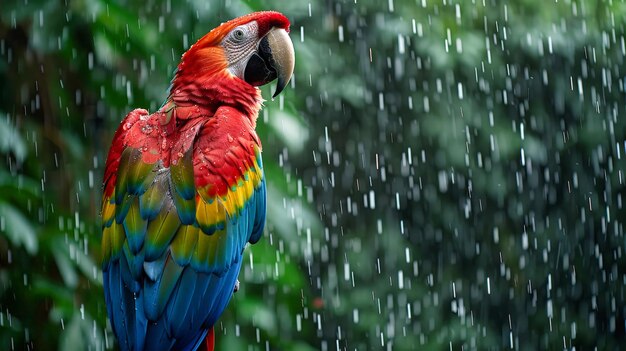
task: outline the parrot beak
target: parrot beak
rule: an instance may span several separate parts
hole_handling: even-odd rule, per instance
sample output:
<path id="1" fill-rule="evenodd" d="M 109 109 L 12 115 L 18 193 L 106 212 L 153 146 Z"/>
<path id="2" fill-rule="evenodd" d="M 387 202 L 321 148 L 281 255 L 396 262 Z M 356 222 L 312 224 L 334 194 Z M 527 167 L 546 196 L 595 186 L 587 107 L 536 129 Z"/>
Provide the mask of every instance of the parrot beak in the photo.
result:
<path id="1" fill-rule="evenodd" d="M 267 39 L 270 49 L 271 47 L 274 66 L 277 73 L 277 86 L 272 98 L 274 98 L 283 90 L 290 80 L 294 70 L 295 62 L 295 56 L 292 42 L 286 30 L 282 29 L 273 29 L 265 36 L 264 40 Z"/>
<path id="2" fill-rule="evenodd" d="M 244 77 L 245 81 L 254 86 L 258 86 L 266 84 L 277 78 L 277 86 L 272 98 L 274 98 L 283 90 L 290 80 L 293 73 L 295 62 L 295 57 L 293 45 L 286 30 L 279 28 L 272 28 L 263 38 L 260 42 L 256 53 L 251 56 L 245 68 Z"/>

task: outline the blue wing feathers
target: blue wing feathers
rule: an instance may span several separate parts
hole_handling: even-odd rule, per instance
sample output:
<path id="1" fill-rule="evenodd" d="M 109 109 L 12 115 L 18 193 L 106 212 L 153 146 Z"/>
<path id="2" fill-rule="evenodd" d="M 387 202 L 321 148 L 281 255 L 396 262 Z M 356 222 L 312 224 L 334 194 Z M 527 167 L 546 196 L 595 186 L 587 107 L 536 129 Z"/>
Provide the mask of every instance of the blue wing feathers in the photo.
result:
<path id="1" fill-rule="evenodd" d="M 170 335 L 183 335 L 185 330 L 191 330 L 189 323 L 186 319 L 192 302 L 190 298 L 190 292 L 195 292 L 198 274 L 188 267 L 184 269 L 184 270 L 179 284 L 168 305 L 166 312 L 166 320 L 169 327 Z"/>
<path id="2" fill-rule="evenodd" d="M 111 274 L 117 273 L 117 278 L 121 280 L 121 282 L 126 289 L 120 289 L 124 291 L 129 290 L 132 292 L 137 292 L 140 288 L 139 283 L 133 276 L 130 269 L 129 264 L 126 258 L 126 255 L 122 254 L 120 257 L 119 264 L 117 267 L 119 270 L 119 272 L 112 272 Z"/>
<path id="3" fill-rule="evenodd" d="M 166 323 L 164 318 L 160 318 L 155 322 L 150 322 L 149 326 L 148 326 L 146 335 L 145 340 L 144 350 L 171 350 L 176 340 L 168 335 L 167 330 Z"/>
<path id="4" fill-rule="evenodd" d="M 202 310 L 200 311 L 209 311 L 214 310 L 216 305 L 218 304 L 218 299 L 223 295 L 219 293 L 225 286 L 226 282 L 225 275 L 221 277 L 216 277 L 214 285 L 213 284 L 214 289 L 207 289 L 204 294 L 201 306 Z M 201 326 L 208 326 L 207 319 L 210 315 L 206 313 L 203 313 L 204 317 L 201 322 Z M 213 323 L 209 324 L 213 326 Z"/>
<path id="5" fill-rule="evenodd" d="M 121 350 L 196 350 L 203 341 L 209 328 L 213 326 L 233 296 L 233 289 L 241 267 L 243 251 L 247 242 L 254 243 L 260 239 L 265 225 L 266 203 L 266 185 L 263 179 L 241 211 L 229 215 L 211 235 L 213 243 L 204 242 L 200 259 L 188 259 L 197 254 L 201 239 L 209 237 L 198 226 L 196 219 L 196 191 L 193 181 L 189 181 L 190 159 L 185 156 L 177 166 L 172 165 L 169 170 L 158 164 L 153 167 L 143 166 L 132 151 L 125 150 L 121 157 L 114 198 L 109 200 L 116 205 L 114 219 L 124 231 L 126 240 L 118 254 L 104 265 L 103 277 L 107 310 Z M 173 258 L 171 248 L 175 247 L 174 241 L 180 234 L 185 242 L 185 253 Z M 113 223 L 109 220 L 104 226 L 108 227 Z M 256 161 L 261 166 L 260 156 Z M 179 231 L 182 225 L 189 226 Z M 195 229 L 198 233 L 186 231 Z M 184 254 L 191 249 L 191 255 Z M 194 246 L 192 240 L 198 240 Z"/>
<path id="6" fill-rule="evenodd" d="M 232 297 L 234 287 L 241 265 L 241 257 L 248 234 L 252 231 L 251 241 L 257 240 L 262 232 L 263 221 L 258 219 L 259 210 L 264 210 L 264 200 L 259 206 L 259 198 L 264 198 L 264 187 L 259 187 L 254 194 L 254 203 L 248 203 L 238 217 L 227 220 L 225 232 L 213 234 L 224 236 L 219 240 L 226 240 L 224 250 L 209 252 L 209 263 L 215 264 L 225 259 L 230 262 L 219 272 L 206 273 L 195 270 L 191 264 L 183 267 L 174 261 L 168 249 L 155 260 L 145 262 L 144 248 L 134 255 L 129 242 L 125 243 L 118 260 L 112 260 L 105 275 L 105 285 L 107 306 L 112 325 L 120 339 L 120 350 L 194 350 L 204 339 L 207 328 L 214 325 Z M 212 245 L 212 249 L 220 245 Z"/>
<path id="7" fill-rule="evenodd" d="M 266 212 L 266 184 L 265 179 L 263 179 L 259 188 L 255 190 L 252 201 L 254 201 L 255 207 L 254 220 L 254 224 L 251 235 L 249 241 L 252 244 L 256 243 L 262 235 L 264 228 L 265 224 Z"/>
<path id="8" fill-rule="evenodd" d="M 187 342 L 186 339 L 180 341 L 182 342 L 180 343 L 185 342 L 186 346 L 181 350 L 184 351 L 192 351 L 197 350 L 204 340 L 208 332 L 208 329 L 202 331 L 193 337 L 190 342 Z"/>
<path id="9" fill-rule="evenodd" d="M 204 319 L 205 312 L 207 309 L 202 305 L 204 301 L 204 297 L 209 286 L 212 290 L 216 282 L 219 278 L 211 274 L 202 273 L 198 273 L 198 278 L 196 284 L 195 290 L 194 290 L 190 300 L 197 304 L 196 308 L 192 308 L 187 315 L 187 319 L 191 327 L 195 329 L 199 328 Z"/>
<path id="10" fill-rule="evenodd" d="M 144 284 L 143 288 L 145 296 L 144 297 L 145 310 L 147 317 L 151 320 L 156 320 L 161 317 L 162 312 L 170 298 L 170 297 L 176 286 L 181 275 L 183 268 L 171 260 L 171 256 L 168 254 L 161 278 L 154 281 L 144 279 Z"/>
<path id="11" fill-rule="evenodd" d="M 142 350 L 144 344 L 147 325 L 147 321 L 143 309 L 142 292 L 133 293 L 128 290 L 124 290 L 123 295 L 123 302 L 126 307 L 126 317 L 127 333 L 130 343 L 138 350 Z"/>
<path id="12" fill-rule="evenodd" d="M 143 263 L 143 267 L 148 279 L 152 281 L 155 281 L 161 277 L 165 264 L 167 260 L 167 255 L 162 253 L 162 256 L 156 260 L 152 261 L 147 261 Z"/>
<path id="13" fill-rule="evenodd" d="M 144 270 L 143 269 L 144 256 L 142 252 L 135 254 L 130 250 L 128 242 L 123 245 L 123 255 L 125 259 L 125 262 L 128 266 L 128 270 L 130 274 L 130 279 L 132 280 L 133 284 L 137 284 L 141 281 Z M 134 289 L 133 292 L 137 292 Z"/>
<path id="14" fill-rule="evenodd" d="M 221 295 L 214 303 L 211 309 L 211 313 L 207 317 L 203 325 L 208 328 L 208 327 L 213 326 L 225 308 L 232 297 L 234 290 L 231 290 L 230 293 Z M 240 269 L 241 263 L 241 259 L 239 262 L 235 263 L 230 271 L 222 278 L 224 282 L 225 287 L 234 287 Z"/>
<path id="15" fill-rule="evenodd" d="M 123 350 L 135 349 L 139 350 L 143 349 L 143 345 L 147 325 L 147 321 L 141 307 L 137 308 L 137 300 L 141 301 L 141 294 L 136 295 L 126 287 L 121 278 L 123 274 L 123 259 L 112 264 L 108 272 L 103 275 L 105 285 L 108 285 L 109 289 L 105 289 L 106 295 L 106 299 L 110 302 L 107 307 L 113 328 L 118 332 L 120 347 Z"/>

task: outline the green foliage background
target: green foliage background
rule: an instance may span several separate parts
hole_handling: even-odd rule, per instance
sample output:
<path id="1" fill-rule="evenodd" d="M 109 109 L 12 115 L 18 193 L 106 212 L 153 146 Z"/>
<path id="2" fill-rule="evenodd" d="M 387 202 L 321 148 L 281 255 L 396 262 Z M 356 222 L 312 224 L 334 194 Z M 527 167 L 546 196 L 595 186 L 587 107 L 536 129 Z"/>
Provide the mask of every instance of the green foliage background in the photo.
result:
<path id="1" fill-rule="evenodd" d="M 102 168 L 112 135 L 122 117 L 135 106 L 156 110 L 164 99 L 174 69 L 183 51 L 221 21 L 264 8 L 278 10 L 290 17 L 297 58 L 294 82 L 276 101 L 268 101 L 259 121 L 269 188 L 268 226 L 263 241 L 249 249 L 240 279 L 242 286 L 218 324 L 218 349 L 225 350 L 458 350 L 619 349 L 625 345 L 626 282 L 624 190 L 626 158 L 625 39 L 626 6 L 622 0 L 569 0 L 547 1 L 445 0 L 211 1 L 4 0 L 0 6 L 0 213 L 0 350 L 99 350 L 116 348 L 106 317 L 99 268 L 99 214 Z"/>

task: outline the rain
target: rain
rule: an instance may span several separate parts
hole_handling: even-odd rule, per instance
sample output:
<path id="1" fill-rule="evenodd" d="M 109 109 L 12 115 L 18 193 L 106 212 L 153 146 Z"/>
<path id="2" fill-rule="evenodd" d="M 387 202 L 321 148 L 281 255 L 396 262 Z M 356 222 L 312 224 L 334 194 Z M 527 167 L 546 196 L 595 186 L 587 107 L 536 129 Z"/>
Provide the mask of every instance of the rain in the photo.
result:
<path id="1" fill-rule="evenodd" d="M 626 191 L 626 4 L 621 0 L 445 0 L 213 1 L 109 0 L 79 1 L 3 0 L 0 13 L 0 192 L 0 350 L 118 350 L 106 310 L 101 273 L 101 186 L 108 147 L 123 117 L 135 107 L 155 111 L 162 105 L 181 55 L 209 30 L 234 17 L 261 10 L 278 10 L 289 18 L 296 59 L 294 76 L 282 94 L 271 100 L 276 83 L 261 87 L 265 101 L 255 126 L 263 146 L 263 163 L 267 187 L 267 222 L 262 240 L 246 248 L 237 292 L 215 326 L 217 350 L 620 350 L 626 343 L 626 250 L 624 195 Z"/>

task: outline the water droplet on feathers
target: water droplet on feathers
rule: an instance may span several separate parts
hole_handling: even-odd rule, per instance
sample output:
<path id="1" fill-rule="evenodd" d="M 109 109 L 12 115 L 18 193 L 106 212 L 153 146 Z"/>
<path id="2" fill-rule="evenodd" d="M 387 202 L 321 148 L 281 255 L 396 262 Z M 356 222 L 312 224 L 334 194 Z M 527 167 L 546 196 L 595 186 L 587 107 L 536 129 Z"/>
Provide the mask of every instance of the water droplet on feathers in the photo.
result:
<path id="1" fill-rule="evenodd" d="M 229 133 L 227 136 L 227 139 L 230 144 L 231 143 L 235 140 L 234 139 Z"/>
<path id="2" fill-rule="evenodd" d="M 153 127 L 151 125 L 147 125 L 147 124 L 142 127 L 142 132 L 145 134 L 149 134 L 153 132 Z"/>

